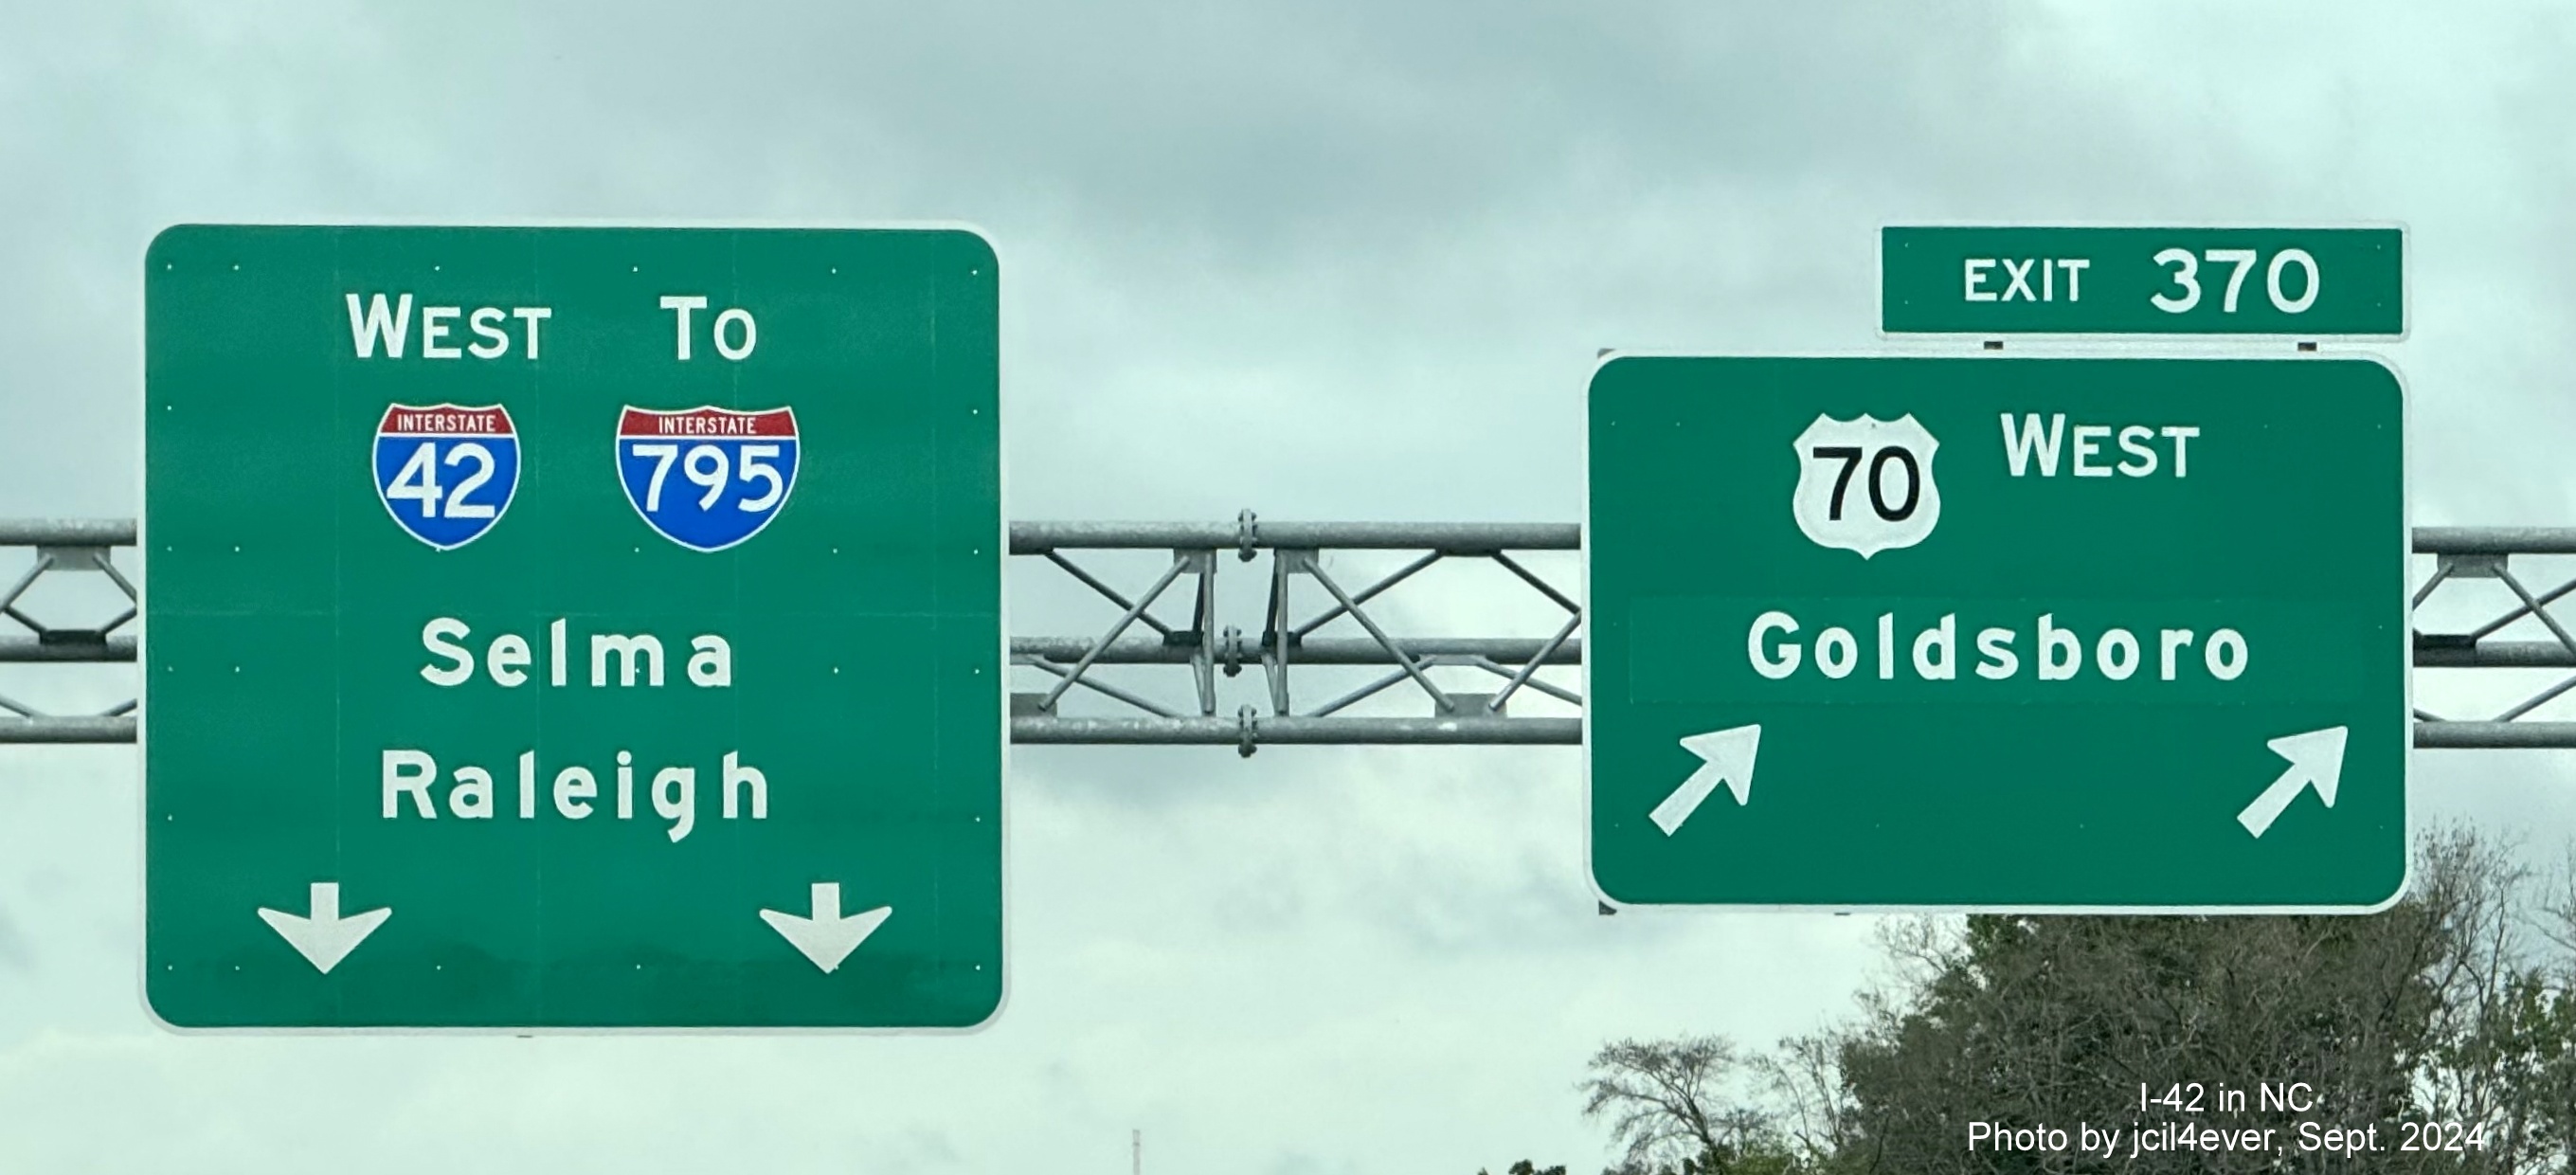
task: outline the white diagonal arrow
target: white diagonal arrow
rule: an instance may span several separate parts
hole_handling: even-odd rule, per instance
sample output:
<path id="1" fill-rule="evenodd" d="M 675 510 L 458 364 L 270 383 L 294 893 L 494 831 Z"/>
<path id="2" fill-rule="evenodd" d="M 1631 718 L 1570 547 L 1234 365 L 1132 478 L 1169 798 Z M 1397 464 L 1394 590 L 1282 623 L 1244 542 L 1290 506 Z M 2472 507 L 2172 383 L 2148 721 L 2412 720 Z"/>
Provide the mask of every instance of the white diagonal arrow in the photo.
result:
<path id="1" fill-rule="evenodd" d="M 841 913 L 841 896 L 839 883 L 822 882 L 811 885 L 811 917 L 805 917 L 762 908 L 760 916 L 825 973 L 830 973 L 892 914 L 891 906 L 883 906 L 844 917 Z"/>
<path id="2" fill-rule="evenodd" d="M 1649 817 L 1669 836 L 1674 834 L 1721 782 L 1725 783 L 1740 806 L 1748 803 L 1761 727 L 1755 724 L 1682 737 L 1679 744 L 1704 760 L 1688 779 L 1654 808 Z"/>
<path id="3" fill-rule="evenodd" d="M 329 974 L 342 960 L 391 916 L 390 906 L 343 917 L 340 913 L 340 888 L 337 882 L 314 882 L 309 891 L 309 916 L 301 916 L 263 907 L 256 913 L 323 974 Z"/>
<path id="4" fill-rule="evenodd" d="M 2253 836 L 2260 838 L 2304 788 L 2313 785 L 2324 805 L 2330 809 L 2335 802 L 2349 728 L 2339 726 L 2268 740 L 2267 747 L 2290 761 L 2290 766 L 2238 816 L 2238 820 Z"/>

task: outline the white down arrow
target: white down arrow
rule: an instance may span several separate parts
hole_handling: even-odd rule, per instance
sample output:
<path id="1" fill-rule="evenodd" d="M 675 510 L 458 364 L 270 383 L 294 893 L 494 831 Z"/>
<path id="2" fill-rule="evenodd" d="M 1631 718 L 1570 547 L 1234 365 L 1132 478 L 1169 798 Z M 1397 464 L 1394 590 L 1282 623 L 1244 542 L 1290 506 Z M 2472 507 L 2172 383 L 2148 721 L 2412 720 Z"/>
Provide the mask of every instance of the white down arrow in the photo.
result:
<path id="1" fill-rule="evenodd" d="M 342 960 L 391 916 L 390 907 L 366 911 L 343 918 L 340 913 L 340 888 L 337 882 L 315 882 L 310 885 L 309 916 L 299 916 L 263 907 L 256 913 L 324 975 L 332 971 Z"/>
<path id="2" fill-rule="evenodd" d="M 844 917 L 841 912 L 841 895 L 839 883 L 823 882 L 811 885 L 811 917 L 764 909 L 759 912 L 763 919 L 825 973 L 831 973 L 892 914 L 891 906 L 883 906 Z"/>

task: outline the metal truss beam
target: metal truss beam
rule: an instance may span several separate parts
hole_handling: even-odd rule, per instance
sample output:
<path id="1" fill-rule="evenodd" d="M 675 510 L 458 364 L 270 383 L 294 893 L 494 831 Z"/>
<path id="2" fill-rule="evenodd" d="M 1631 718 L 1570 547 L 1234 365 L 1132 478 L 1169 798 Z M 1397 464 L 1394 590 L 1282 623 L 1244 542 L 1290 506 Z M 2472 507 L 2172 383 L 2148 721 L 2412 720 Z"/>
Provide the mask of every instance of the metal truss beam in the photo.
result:
<path id="1" fill-rule="evenodd" d="M 137 590 L 110 558 L 113 548 L 134 546 L 136 534 L 133 520 L 0 520 L 0 548 L 34 548 L 23 571 L 0 562 L 0 663 L 132 663 L 136 656 L 135 636 L 122 630 L 139 614 Z M 65 715 L 41 711 L 0 690 L 0 743 L 129 743 L 135 741 L 135 702 L 127 701 L 95 714 Z M 46 576 L 102 575 L 122 600 L 117 613 L 96 627 L 72 627 L 52 623 L 30 613 L 28 591 Z"/>
<path id="2" fill-rule="evenodd" d="M 1246 510 L 1232 524 L 1021 522 L 1011 526 L 1011 552 L 1050 563 L 1120 612 L 1096 637 L 1018 637 L 1011 642 L 1011 663 L 1048 688 L 1013 693 L 1012 741 L 1031 744 L 1231 745 L 1247 756 L 1264 744 L 1575 744 L 1582 734 L 1574 682 L 1553 680 L 1542 672 L 1580 665 L 1580 605 L 1524 562 L 1531 553 L 1579 551 L 1580 527 L 1566 524 L 1265 522 Z M 1383 624 L 1385 595 L 1440 564 L 1478 564 L 1509 576 L 1502 583 L 1536 593 L 1560 618 L 1551 633 L 1509 637 L 1402 636 Z M 1218 623 L 1217 571 L 1227 551 L 1246 564 L 1264 557 L 1258 631 Z M 1082 561 L 1106 552 L 1168 551 L 1169 561 L 1150 585 L 1133 596 L 1111 586 Z M 1159 701 L 1101 675 L 1103 666 L 1188 666 L 1192 697 Z M 1383 574 L 1347 585 L 1326 566 L 1326 552 L 1412 553 Z M 1389 671 L 1310 702 L 1302 686 L 1324 669 L 1381 666 Z M 1258 669 L 1261 701 L 1221 715 L 1217 676 L 1234 677 Z M 1077 686 L 1112 705 L 1108 714 L 1067 713 L 1062 707 Z M 1152 609 L 1166 593 L 1191 599 L 1189 620 L 1166 623 Z M 1350 712 L 1417 695 L 1428 714 L 1400 715 Z M 1520 715 L 1507 708 L 1514 699 L 1547 699 L 1572 715 Z"/>
<path id="3" fill-rule="evenodd" d="M 1131 549 L 1231 549 L 1248 563 L 1258 551 L 1279 549 L 1426 550 L 1448 555 L 1489 555 L 1512 550 L 1579 550 L 1579 524 L 1324 522 L 1262 522 L 1248 509 L 1233 523 L 1151 523 L 1023 522 L 1010 525 L 1010 554 L 1039 556 L 1051 551 Z"/>
<path id="4" fill-rule="evenodd" d="M 1431 638 L 1408 639 L 1406 648 L 1418 655 L 1526 663 L 1544 652 L 1543 665 L 1579 665 L 1582 641 L 1573 637 L 1551 649 L 1544 638 Z M 1295 661 L 1305 665 L 1394 665 L 1394 654 L 1372 638 L 1307 638 L 1295 642 Z M 1123 638 L 1108 645 L 1094 664 L 1191 664 L 1199 651 L 1195 646 L 1178 645 L 1151 638 Z M 1014 637 L 1010 643 L 1011 655 L 1066 663 L 1080 659 L 1093 643 L 1090 637 Z M 1218 664 L 1258 664 L 1262 642 L 1237 631 L 1219 636 Z"/>
<path id="5" fill-rule="evenodd" d="M 1575 718 L 1266 717 L 1256 714 L 1235 717 L 1014 717 L 1011 740 L 1018 744 L 1153 745 L 1232 745 L 1245 754 L 1263 745 L 1580 745 L 1581 721 Z"/>
<path id="6" fill-rule="evenodd" d="M 1010 527 L 1010 553 L 1052 565 L 1118 610 L 1118 618 L 1096 636 L 1013 637 L 1010 662 L 1031 676 L 1012 697 L 1011 739 L 1018 744 L 1229 745 L 1248 755 L 1261 745 L 1575 745 L 1582 739 L 1579 716 L 1512 714 L 1509 701 L 1538 696 L 1579 715 L 1581 700 L 1571 685 L 1542 675 L 1582 664 L 1581 607 L 1515 555 L 1579 550 L 1581 529 L 1573 524 L 1263 522 L 1248 510 L 1231 523 L 1017 522 Z M 136 590 L 109 555 L 136 542 L 133 520 L 0 520 L 0 548 L 33 548 L 23 570 L 0 561 L 0 664 L 133 663 Z M 2414 532 L 2414 550 L 2437 561 L 2412 602 L 2479 581 L 2494 581 L 2510 594 L 2500 615 L 2467 631 L 2414 634 L 2414 666 L 2442 670 L 2576 670 L 2576 637 L 2550 608 L 2576 591 L 2576 578 L 2536 592 L 2517 573 L 2517 559 L 2576 554 L 2576 528 L 2425 528 Z M 1437 564 L 1466 562 L 1492 567 L 1551 603 L 1563 616 L 1552 632 L 1509 636 L 1401 636 L 1381 624 L 1382 597 Z M 2418 710 L 2414 741 L 2417 747 L 2576 749 L 2576 723 L 2526 717 L 2576 688 L 2570 673 L 2489 718 L 2453 719 Z M 126 743 L 135 738 L 134 701 L 94 714 L 48 714 L 0 692 L 0 743 Z M 40 577 L 102 573 L 128 606 L 103 625 L 76 629 L 42 622 L 19 606 Z M 1228 552 L 1245 564 L 1267 557 L 1259 631 L 1219 624 L 1218 569 Z M 1100 552 L 1166 551 L 1170 558 L 1141 592 L 1122 592 L 1079 561 Z M 1414 552 L 1415 558 L 1365 584 L 1345 585 L 1323 566 L 1331 551 Z M 1103 667 L 1186 667 L 1186 700 L 1159 699 L 1102 675 Z M 1321 670 L 1376 666 L 1389 671 L 1320 703 L 1301 704 L 1295 685 Z M 1220 714 L 1218 679 L 1253 669 L 1265 703 Z M 1410 693 L 1420 697 L 1429 713 L 1396 716 L 1345 711 Z M 1291 587 L 1302 584 L 1325 594 L 1306 615 L 1292 609 Z M 1067 697 L 1105 700 L 1109 714 L 1064 713 Z M 1167 620 L 1154 612 L 1172 596 L 1186 599 L 1187 621 Z M 2499 635 L 2515 625 L 2540 629 L 2548 639 Z"/>
<path id="7" fill-rule="evenodd" d="M 0 518 L 0 547 L 25 546 L 130 547 L 137 541 L 136 522 L 131 519 L 18 519 Z"/>

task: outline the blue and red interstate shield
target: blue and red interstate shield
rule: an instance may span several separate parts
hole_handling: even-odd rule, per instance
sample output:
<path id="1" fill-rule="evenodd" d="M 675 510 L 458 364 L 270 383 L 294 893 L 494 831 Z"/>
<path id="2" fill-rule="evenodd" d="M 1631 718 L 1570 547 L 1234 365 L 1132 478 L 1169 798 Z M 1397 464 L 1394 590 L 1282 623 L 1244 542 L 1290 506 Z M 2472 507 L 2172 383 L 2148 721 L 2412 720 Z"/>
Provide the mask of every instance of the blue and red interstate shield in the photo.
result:
<path id="1" fill-rule="evenodd" d="M 414 537 L 438 550 L 455 549 L 487 533 L 506 511 L 516 492 L 521 462 L 519 439 L 507 410 L 499 405 L 469 407 L 447 404 L 425 407 L 390 404 L 374 437 L 373 472 L 378 495 L 396 523 Z"/>
<path id="2" fill-rule="evenodd" d="M 792 408 L 748 412 L 707 406 L 681 411 L 660 411 L 627 406 L 620 417 L 617 440 L 619 474 L 628 499 L 646 523 L 663 536 L 696 551 L 719 551 L 744 542 L 760 531 L 783 508 L 793 488 L 799 458 L 799 438 Z"/>

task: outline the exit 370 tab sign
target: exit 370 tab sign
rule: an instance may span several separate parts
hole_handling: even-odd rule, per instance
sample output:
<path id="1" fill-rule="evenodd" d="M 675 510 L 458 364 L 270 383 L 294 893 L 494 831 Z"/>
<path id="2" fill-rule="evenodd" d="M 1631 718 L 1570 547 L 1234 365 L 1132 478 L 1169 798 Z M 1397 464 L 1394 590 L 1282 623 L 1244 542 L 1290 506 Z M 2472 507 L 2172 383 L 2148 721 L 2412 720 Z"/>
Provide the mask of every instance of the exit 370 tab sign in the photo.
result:
<path id="1" fill-rule="evenodd" d="M 2282 336 L 2313 339 L 2403 336 L 2406 330 L 2403 270 L 2404 232 L 2397 228 L 1911 226 L 1883 228 L 1880 245 L 1881 330 L 1889 334 L 2191 335 Z"/>
<path id="2" fill-rule="evenodd" d="M 146 995 L 157 1016 L 179 1028 L 966 1028 L 994 1015 L 1003 993 L 1000 788 L 1002 736 L 996 259 L 967 231 L 181 226 L 160 235 L 147 257 L 145 707 Z"/>

